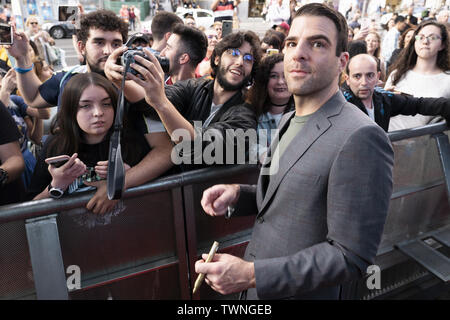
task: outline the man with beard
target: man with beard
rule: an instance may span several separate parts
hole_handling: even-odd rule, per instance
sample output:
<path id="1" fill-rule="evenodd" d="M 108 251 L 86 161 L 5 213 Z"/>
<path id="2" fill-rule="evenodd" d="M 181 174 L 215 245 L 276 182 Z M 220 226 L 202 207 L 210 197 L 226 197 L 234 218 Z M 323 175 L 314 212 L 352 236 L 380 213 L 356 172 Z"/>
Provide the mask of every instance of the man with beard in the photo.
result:
<path id="1" fill-rule="evenodd" d="M 226 129 L 256 129 L 256 117 L 253 110 L 244 104 L 243 91 L 249 85 L 260 60 L 260 51 L 259 40 L 256 34 L 251 31 L 232 33 L 222 39 L 216 46 L 211 57 L 212 74 L 213 78 L 201 78 L 179 81 L 173 85 L 164 85 L 164 74 L 156 58 L 145 48 L 147 59 L 135 55 L 136 64 L 131 66 L 140 73 L 140 77 L 129 74 L 127 79 L 134 80 L 140 87 L 140 94 L 135 91 L 129 92 L 125 91 L 125 96 L 132 102 L 141 103 L 142 107 L 151 111 L 148 105 L 155 110 L 173 141 L 177 144 L 183 140 L 186 144 L 179 144 L 184 159 L 191 159 L 182 163 L 186 164 L 199 163 L 192 159 L 197 159 L 201 154 L 192 152 L 189 156 L 186 152 L 195 148 L 185 147 L 197 138 L 203 145 L 202 151 L 206 148 L 208 138 L 203 133 L 220 133 L 214 137 L 216 146 L 226 140 Z M 116 64 L 114 56 L 124 49 L 118 49 L 110 58 L 107 63 L 106 74 L 114 83 L 123 71 L 123 67 Z M 225 146 L 224 153 L 230 147 L 236 147 L 235 143 L 233 146 Z"/>
<path id="2" fill-rule="evenodd" d="M 45 108 L 59 105 L 65 85 L 71 77 L 78 73 L 95 72 L 104 76 L 105 63 L 112 52 L 122 46 L 128 35 L 128 25 L 124 22 L 111 11 L 105 10 L 98 10 L 82 16 L 80 20 L 80 29 L 77 33 L 79 50 L 85 59 L 86 65 L 78 66 L 68 71 L 62 71 L 55 74 L 43 84 L 38 78 L 33 71 L 33 64 L 28 53 L 28 40 L 24 32 L 14 33 L 14 43 L 8 48 L 8 52 L 17 60 L 17 68 L 16 66 L 18 87 L 28 105 Z M 148 121 L 140 113 L 130 110 L 127 115 L 130 121 L 135 124 L 136 128 L 142 135 L 143 140 L 135 143 L 145 143 L 144 137 L 151 149 L 141 162 L 127 171 L 125 177 L 125 189 L 142 184 L 161 175 L 171 167 L 170 160 L 171 144 L 168 136 L 161 124 L 154 125 L 152 131 L 146 129 Z M 88 209 L 96 213 L 101 212 L 101 208 L 107 205 L 106 184 L 102 184 L 88 205 Z M 103 167 L 107 164 L 98 162 L 98 165 Z"/>
<path id="3" fill-rule="evenodd" d="M 181 24 L 177 24 L 174 28 L 169 38 L 165 47 L 161 52 L 161 57 L 166 57 L 169 61 L 169 77 L 166 81 L 166 84 L 175 84 L 177 81 L 195 78 L 195 71 L 198 64 L 202 61 L 205 56 L 207 48 L 207 40 L 205 34 L 200 30 Z"/>
<path id="4" fill-rule="evenodd" d="M 386 133 L 353 105 L 347 102 L 338 87 L 339 75 L 344 69 L 348 60 L 347 44 L 348 32 L 345 18 L 338 12 L 323 4 L 312 3 L 303 6 L 294 14 L 289 34 L 285 41 L 284 72 L 289 91 L 294 95 L 295 110 L 285 115 L 279 123 L 280 139 L 272 143 L 268 156 L 262 167 L 269 175 L 260 174 L 257 186 L 239 185 L 216 185 L 204 191 L 201 203 L 206 213 L 212 216 L 257 214 L 250 241 L 243 259 L 225 253 L 215 254 L 211 262 L 205 262 L 206 254 L 195 265 L 195 272 L 205 274 L 206 283 L 222 294 L 244 291 L 243 299 L 343 299 L 343 285 L 349 281 L 365 275 L 368 266 L 373 264 L 382 235 L 392 190 L 393 151 Z M 280 156 L 271 158 L 274 153 Z"/>

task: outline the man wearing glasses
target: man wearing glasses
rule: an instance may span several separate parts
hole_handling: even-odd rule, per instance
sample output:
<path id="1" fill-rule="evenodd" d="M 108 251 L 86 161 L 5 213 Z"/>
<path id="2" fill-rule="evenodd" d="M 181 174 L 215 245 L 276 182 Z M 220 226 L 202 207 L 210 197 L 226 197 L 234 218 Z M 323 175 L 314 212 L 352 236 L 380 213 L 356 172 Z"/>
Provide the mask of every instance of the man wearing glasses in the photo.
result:
<path id="1" fill-rule="evenodd" d="M 140 74 L 142 78 L 129 74 L 127 79 L 135 81 L 140 87 L 141 91 L 125 92 L 126 99 L 140 104 L 146 109 L 151 111 L 148 105 L 155 110 L 173 141 L 178 144 L 182 141 L 186 144 L 180 144 L 183 153 L 183 159 L 191 159 L 183 162 L 201 164 L 194 160 L 200 155 L 199 153 L 187 155 L 183 145 L 192 143 L 196 139 L 201 139 L 203 151 L 207 144 L 204 133 L 213 131 L 220 134 L 215 136 L 214 145 L 225 141 L 225 129 L 256 129 L 256 117 L 253 111 L 244 104 L 243 91 L 250 84 L 260 59 L 260 51 L 259 40 L 256 34 L 251 31 L 232 33 L 221 40 L 216 46 L 211 57 L 212 78 L 201 78 L 179 81 L 173 85 L 164 87 L 164 74 L 156 58 L 144 48 L 149 60 L 135 55 L 136 64 L 131 66 Z M 116 65 L 106 69 L 113 70 L 117 73 L 123 71 L 123 67 Z M 107 77 L 113 79 L 114 73 L 107 73 Z M 112 64 L 116 62 L 111 58 L 107 63 Z"/>

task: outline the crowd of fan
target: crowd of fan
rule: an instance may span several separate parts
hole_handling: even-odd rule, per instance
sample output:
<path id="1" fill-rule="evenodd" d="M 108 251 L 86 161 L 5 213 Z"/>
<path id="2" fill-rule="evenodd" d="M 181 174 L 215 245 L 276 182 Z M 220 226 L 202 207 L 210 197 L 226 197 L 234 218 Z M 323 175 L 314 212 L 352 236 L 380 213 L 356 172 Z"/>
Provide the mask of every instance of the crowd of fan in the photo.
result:
<path id="1" fill-rule="evenodd" d="M 115 209 L 117 201 L 108 199 L 106 189 L 109 144 L 124 70 L 119 58 L 130 48 L 142 50 L 148 58 L 135 56 L 134 73 L 127 73 L 123 92 L 128 104 L 124 118 L 122 137 L 122 152 L 126 170 L 125 189 L 139 185 L 166 174 L 173 174 L 211 164 L 196 160 L 197 154 L 186 152 L 199 140 L 203 150 L 218 140 L 229 148 L 225 133 L 229 129 L 257 130 L 259 143 L 245 148 L 255 151 L 262 162 L 273 138 L 271 134 L 284 114 L 294 109 L 294 101 L 284 78 L 283 53 L 285 38 L 289 36 L 290 15 L 296 7 L 292 6 L 261 38 L 251 31 L 239 31 L 223 36 L 221 21 L 204 30 L 197 28 L 193 17 L 185 17 L 185 21 L 172 13 L 161 11 L 152 19 L 151 34 L 138 33 L 129 38 L 127 23 L 108 10 L 99 10 L 82 16 L 74 43 L 80 60 L 80 66 L 67 68 L 51 37 L 39 28 L 38 18 L 28 18 L 26 33 L 15 31 L 13 46 L 0 48 L 1 87 L 0 95 L 0 205 L 35 199 L 56 198 L 77 192 L 97 189 L 86 208 L 95 213 L 103 214 Z M 418 20 L 410 9 L 406 15 L 394 14 L 384 27 L 375 21 L 362 18 L 358 9 L 347 12 L 350 61 L 341 77 L 341 89 L 345 97 L 387 131 L 416 127 L 435 121 L 440 117 L 450 120 L 450 67 L 448 10 L 442 10 L 436 17 L 424 14 Z M 43 119 L 50 118 L 50 107 L 59 108 L 49 132 L 44 132 Z M 67 154 L 68 161 L 61 166 L 49 165 L 46 158 Z M 173 150 L 186 161 L 179 165 L 173 163 Z M 7 53 L 16 60 L 16 67 L 12 69 Z M 161 61 L 168 61 L 168 70 L 163 71 Z M 51 60 L 49 54 L 59 53 L 59 58 Z M 176 133 L 183 128 L 187 134 L 181 137 Z M 233 148 L 237 148 L 236 142 L 231 142 Z"/>

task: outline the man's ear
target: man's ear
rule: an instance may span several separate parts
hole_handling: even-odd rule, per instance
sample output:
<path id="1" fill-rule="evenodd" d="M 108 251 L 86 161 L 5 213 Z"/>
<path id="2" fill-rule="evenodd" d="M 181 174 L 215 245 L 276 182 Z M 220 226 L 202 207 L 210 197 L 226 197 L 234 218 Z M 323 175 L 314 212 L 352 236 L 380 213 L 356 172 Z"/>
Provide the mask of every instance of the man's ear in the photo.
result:
<path id="1" fill-rule="evenodd" d="M 170 32 L 168 32 L 164 34 L 164 39 L 167 43 L 168 38 L 170 37 L 172 33 Z"/>
<path id="2" fill-rule="evenodd" d="M 214 60 L 214 65 L 217 66 L 218 66 L 220 59 L 219 55 L 218 57 L 217 55 Z"/>
<path id="3" fill-rule="evenodd" d="M 77 41 L 77 46 L 80 53 L 84 56 L 86 52 L 85 53 L 85 49 L 86 45 L 82 43 L 84 42 L 81 41 Z"/>
<path id="4" fill-rule="evenodd" d="M 342 52 L 339 58 L 339 71 L 340 73 L 344 71 L 345 71 L 346 66 L 349 60 L 349 56 L 348 52 Z"/>
<path id="5" fill-rule="evenodd" d="M 189 63 L 190 59 L 190 57 L 187 53 L 183 53 L 179 58 L 179 63 L 180 65 Z"/>

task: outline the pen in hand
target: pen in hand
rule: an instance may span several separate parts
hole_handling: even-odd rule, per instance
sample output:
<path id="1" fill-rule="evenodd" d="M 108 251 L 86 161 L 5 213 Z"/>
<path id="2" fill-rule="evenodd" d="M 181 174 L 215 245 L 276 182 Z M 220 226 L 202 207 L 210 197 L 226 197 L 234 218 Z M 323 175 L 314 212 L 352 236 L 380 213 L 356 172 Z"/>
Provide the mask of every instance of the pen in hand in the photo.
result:
<path id="1" fill-rule="evenodd" d="M 215 253 L 217 252 L 219 244 L 217 241 L 214 241 L 207 258 L 205 262 L 206 263 L 212 262 L 211 261 Z M 194 285 L 193 294 L 195 294 L 195 293 L 201 285 L 204 279 L 205 275 L 206 274 L 200 273 L 196 280 Z"/>

